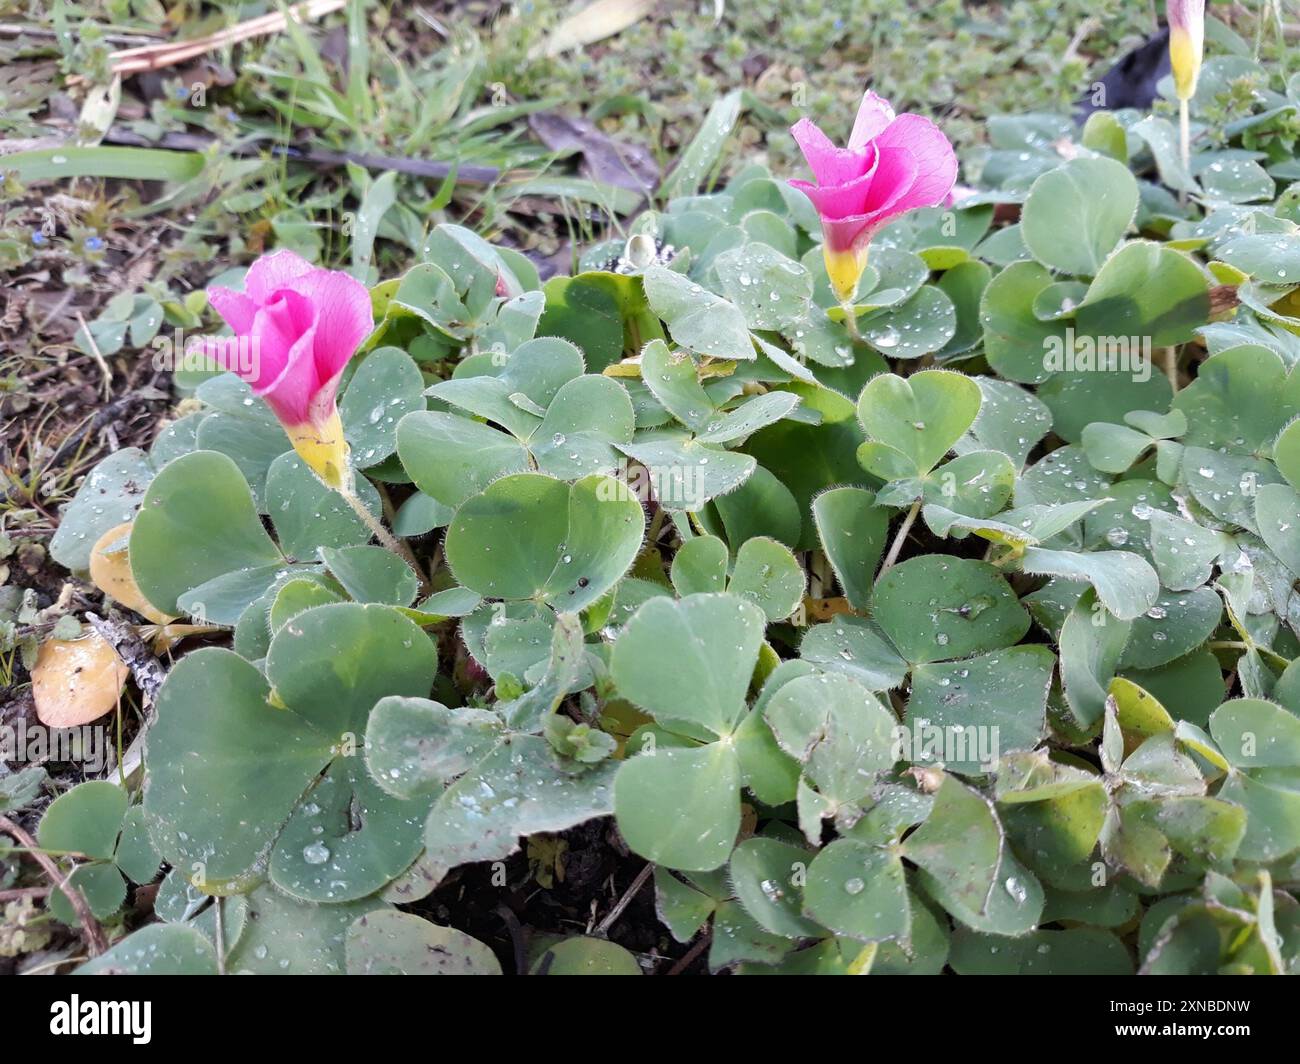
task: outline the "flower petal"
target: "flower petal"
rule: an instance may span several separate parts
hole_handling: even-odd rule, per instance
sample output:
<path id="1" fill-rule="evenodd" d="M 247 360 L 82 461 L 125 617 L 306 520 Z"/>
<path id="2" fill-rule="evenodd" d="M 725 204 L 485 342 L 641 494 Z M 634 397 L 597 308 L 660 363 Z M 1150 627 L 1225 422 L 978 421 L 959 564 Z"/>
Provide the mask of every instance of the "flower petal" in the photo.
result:
<path id="1" fill-rule="evenodd" d="M 207 290 L 208 302 L 225 321 L 235 334 L 246 334 L 250 330 L 259 304 L 247 295 L 222 286 L 212 286 Z"/>
<path id="2" fill-rule="evenodd" d="M 868 175 L 855 181 L 835 186 L 818 186 L 804 181 L 790 181 L 791 186 L 805 193 L 823 218 L 835 218 L 853 216 L 863 213 L 866 208 L 866 201 L 872 177 Z"/>
<path id="3" fill-rule="evenodd" d="M 878 152 L 878 161 L 865 206 L 865 212 L 877 215 L 884 213 L 896 214 L 905 209 L 899 205 L 915 186 L 920 177 L 918 160 L 906 149 L 879 147 Z"/>
<path id="4" fill-rule="evenodd" d="M 252 384 L 259 372 L 259 361 L 255 353 L 255 345 L 247 332 L 238 335 L 201 338 L 197 347 L 198 352 L 228 372 L 234 373 L 246 382 Z M 187 342 L 185 350 L 187 357 L 193 350 Z"/>
<path id="5" fill-rule="evenodd" d="M 859 107 L 848 145 L 849 151 L 861 151 L 872 141 L 876 139 L 895 119 L 895 113 L 890 103 L 869 89 L 864 95 Z"/>
<path id="6" fill-rule="evenodd" d="M 264 398 L 281 421 L 287 425 L 301 424 L 309 420 L 312 401 L 320 390 L 321 384 L 313 354 L 318 328 L 318 314 L 310 300 L 293 291 L 282 290 L 273 301 L 259 311 L 252 332 L 258 364 L 258 375 L 253 384 L 253 393 Z"/>
<path id="7" fill-rule="evenodd" d="M 311 302 L 318 316 L 314 355 L 318 376 L 322 383 L 337 379 L 352 356 L 374 328 L 372 302 L 367 287 L 346 273 L 322 269 L 314 269 L 288 283 L 285 290 L 294 291 Z"/>
<path id="8" fill-rule="evenodd" d="M 285 286 L 294 279 L 315 269 L 309 262 L 291 250 L 282 249 L 267 255 L 263 255 L 250 266 L 245 278 L 245 292 L 256 304 L 263 305 L 270 301 L 277 290 Z"/>
<path id="9" fill-rule="evenodd" d="M 861 214 L 841 219 L 822 219 L 824 240 L 827 248 L 836 253 L 845 253 L 855 250 L 870 240 L 880 225 L 873 225 L 873 216 L 868 214 Z"/>
<path id="10" fill-rule="evenodd" d="M 874 153 L 839 149 L 811 120 L 803 118 L 791 128 L 791 133 L 798 144 L 819 186 L 838 186 L 860 178 L 869 171 L 874 161 Z"/>
<path id="11" fill-rule="evenodd" d="M 873 237 L 877 231 L 907 209 L 900 203 L 909 194 L 917 179 L 916 161 L 907 151 L 899 149 L 881 149 L 877 168 L 867 190 L 866 200 L 855 213 L 836 217 L 822 212 L 823 231 L 828 249 L 838 253 L 859 248 Z"/>
<path id="12" fill-rule="evenodd" d="M 951 144 L 941 130 L 929 119 L 921 115 L 905 114 L 896 119 L 876 140 L 877 147 L 883 152 L 886 148 L 902 148 L 911 154 L 916 163 L 916 180 L 905 196 L 896 201 L 899 211 L 942 204 L 955 182 L 957 173 L 957 160 Z"/>
<path id="13" fill-rule="evenodd" d="M 1204 21 L 1205 0 L 1170 0 L 1167 4 L 1167 19 L 1171 28 L 1178 29 L 1186 29 Z"/>

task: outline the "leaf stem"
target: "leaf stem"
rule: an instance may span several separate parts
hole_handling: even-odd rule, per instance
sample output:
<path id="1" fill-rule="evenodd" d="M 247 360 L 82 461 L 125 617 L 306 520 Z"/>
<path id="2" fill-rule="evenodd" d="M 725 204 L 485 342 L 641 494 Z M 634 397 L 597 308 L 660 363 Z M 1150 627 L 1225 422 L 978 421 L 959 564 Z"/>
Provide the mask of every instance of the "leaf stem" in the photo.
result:
<path id="1" fill-rule="evenodd" d="M 16 888 L 0 890 L 0 902 L 5 902 L 27 898 L 42 898 L 48 896 L 54 888 L 50 887 L 29 887 L 25 888 Z"/>
<path id="2" fill-rule="evenodd" d="M 1180 148 L 1180 155 L 1185 173 L 1190 177 L 1190 101 L 1186 99 L 1180 99 L 1179 122 Z M 1180 203 L 1185 203 L 1187 195 L 1186 189 L 1181 189 L 1180 194 Z"/>
<path id="3" fill-rule="evenodd" d="M 650 522 L 649 529 L 647 533 L 647 542 L 653 544 L 657 541 L 663 526 L 667 512 L 662 506 L 658 506 Z"/>
<path id="4" fill-rule="evenodd" d="M 364 503 L 350 487 L 336 489 L 371 532 L 385 548 L 402 558 L 415 574 L 419 582 L 422 595 L 428 595 L 430 588 L 429 582 L 408 544 L 394 536 L 367 508 Z"/>
<path id="5" fill-rule="evenodd" d="M 1178 352 L 1176 347 L 1170 346 L 1165 349 L 1165 371 L 1172 389 L 1175 394 L 1179 391 L 1178 366 Z"/>
<path id="6" fill-rule="evenodd" d="M 909 510 L 899 527 L 880 571 L 881 576 L 894 565 L 905 541 L 920 511 L 922 500 L 918 498 Z"/>
<path id="7" fill-rule="evenodd" d="M 861 341 L 861 336 L 858 327 L 856 311 L 854 304 L 850 301 L 846 301 L 840 305 L 845 315 L 844 323 L 850 335 L 854 341 Z"/>
<path id="8" fill-rule="evenodd" d="M 674 963 L 666 974 L 670 976 L 679 975 L 693 964 L 706 949 L 710 946 L 712 938 L 712 929 L 706 927 L 689 951 Z"/>
<path id="9" fill-rule="evenodd" d="M 848 967 L 848 973 L 852 975 L 862 975 L 869 974 L 876 958 L 879 947 L 877 943 L 869 943 L 863 947 Z"/>
<path id="10" fill-rule="evenodd" d="M 214 923 L 215 931 L 214 940 L 216 951 L 217 975 L 226 975 L 223 909 L 222 911 L 223 896 L 219 895 L 214 900 Z"/>

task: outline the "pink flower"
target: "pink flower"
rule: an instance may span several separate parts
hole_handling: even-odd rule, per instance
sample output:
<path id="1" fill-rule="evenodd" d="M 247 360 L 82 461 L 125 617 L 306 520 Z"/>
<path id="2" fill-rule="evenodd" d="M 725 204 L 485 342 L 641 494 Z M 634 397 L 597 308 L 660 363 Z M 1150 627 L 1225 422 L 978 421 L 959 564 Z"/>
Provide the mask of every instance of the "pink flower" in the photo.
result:
<path id="1" fill-rule="evenodd" d="M 911 114 L 896 116 L 888 102 L 869 90 L 863 97 L 847 147 L 840 149 L 811 121 L 805 117 L 790 130 L 815 176 L 815 183 L 793 180 L 789 183 L 809 196 L 821 216 L 824 235 L 824 254 L 828 275 L 837 297 L 845 304 L 851 302 L 866 262 L 869 243 L 879 229 L 908 210 L 942 204 L 955 184 L 958 163 L 949 140 L 927 117 Z"/>
<path id="2" fill-rule="evenodd" d="M 209 301 L 234 332 L 239 342 L 209 341 L 205 351 L 225 368 L 237 373 L 252 386 L 253 395 L 264 398 L 285 429 L 298 455 L 332 488 L 343 487 L 347 477 L 347 450 L 335 401 L 339 381 L 346 364 L 373 329 L 372 303 L 367 288 L 346 273 L 317 268 L 292 251 L 282 250 L 260 257 L 247 271 L 243 293 L 215 285 L 208 290 Z"/>
<path id="3" fill-rule="evenodd" d="M 1203 57 L 1205 14 L 1205 0 L 1167 0 L 1167 16 L 1170 32 L 1170 48 L 1171 64 L 1177 96 L 1181 100 L 1190 100 L 1195 94 Z"/>

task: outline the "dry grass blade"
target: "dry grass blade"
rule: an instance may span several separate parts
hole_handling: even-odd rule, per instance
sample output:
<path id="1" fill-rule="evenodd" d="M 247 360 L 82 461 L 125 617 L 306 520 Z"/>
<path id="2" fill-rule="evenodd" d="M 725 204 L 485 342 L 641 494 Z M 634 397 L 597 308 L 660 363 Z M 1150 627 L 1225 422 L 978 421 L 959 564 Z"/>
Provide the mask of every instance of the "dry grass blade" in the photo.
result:
<path id="1" fill-rule="evenodd" d="M 596 0 L 561 22 L 535 53 L 548 57 L 556 56 L 570 49 L 584 46 L 617 34 L 648 15 L 656 5 L 656 0 Z"/>
<path id="2" fill-rule="evenodd" d="M 287 18 L 291 17 L 297 22 L 312 21 L 343 8 L 347 0 L 306 0 L 281 12 L 256 17 L 204 37 L 183 41 L 141 46 L 116 52 L 110 57 L 111 69 L 116 74 L 127 75 L 160 68 L 187 61 L 212 50 L 244 41 L 250 38 L 282 32 L 287 27 Z"/>

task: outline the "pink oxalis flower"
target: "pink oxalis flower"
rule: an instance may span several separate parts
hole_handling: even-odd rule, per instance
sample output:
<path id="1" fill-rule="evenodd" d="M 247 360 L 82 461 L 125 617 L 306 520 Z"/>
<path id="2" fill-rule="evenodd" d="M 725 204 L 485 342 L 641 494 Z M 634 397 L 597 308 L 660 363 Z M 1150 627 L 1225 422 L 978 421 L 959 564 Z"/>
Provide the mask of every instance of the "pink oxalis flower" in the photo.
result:
<path id="1" fill-rule="evenodd" d="M 343 490 L 348 480 L 347 448 L 335 400 L 339 381 L 346 364 L 374 327 L 369 289 L 346 273 L 315 267 L 292 251 L 282 250 L 261 257 L 248 269 L 243 293 L 219 286 L 208 288 L 208 300 L 230 327 L 238 340 L 209 341 L 205 353 L 252 385 L 253 394 L 265 400 L 281 423 L 298 455 L 330 487 Z M 239 344 L 252 353 L 251 359 L 240 356 Z"/>
<path id="2" fill-rule="evenodd" d="M 1167 0 L 1167 16 L 1170 33 L 1170 48 L 1171 64 L 1177 95 L 1180 100 L 1188 100 L 1195 94 L 1203 57 L 1205 17 L 1205 0 Z"/>
<path id="3" fill-rule="evenodd" d="M 813 173 L 816 183 L 794 180 L 789 183 L 809 196 L 821 216 L 824 235 L 824 257 L 832 289 L 843 304 L 851 302 L 866 264 L 869 243 L 878 230 L 908 210 L 942 204 L 952 188 L 957 174 L 957 159 L 948 138 L 928 118 L 913 114 L 896 115 L 888 102 L 869 90 L 863 97 L 847 147 L 839 148 L 810 119 L 801 119 L 791 130 Z"/>

